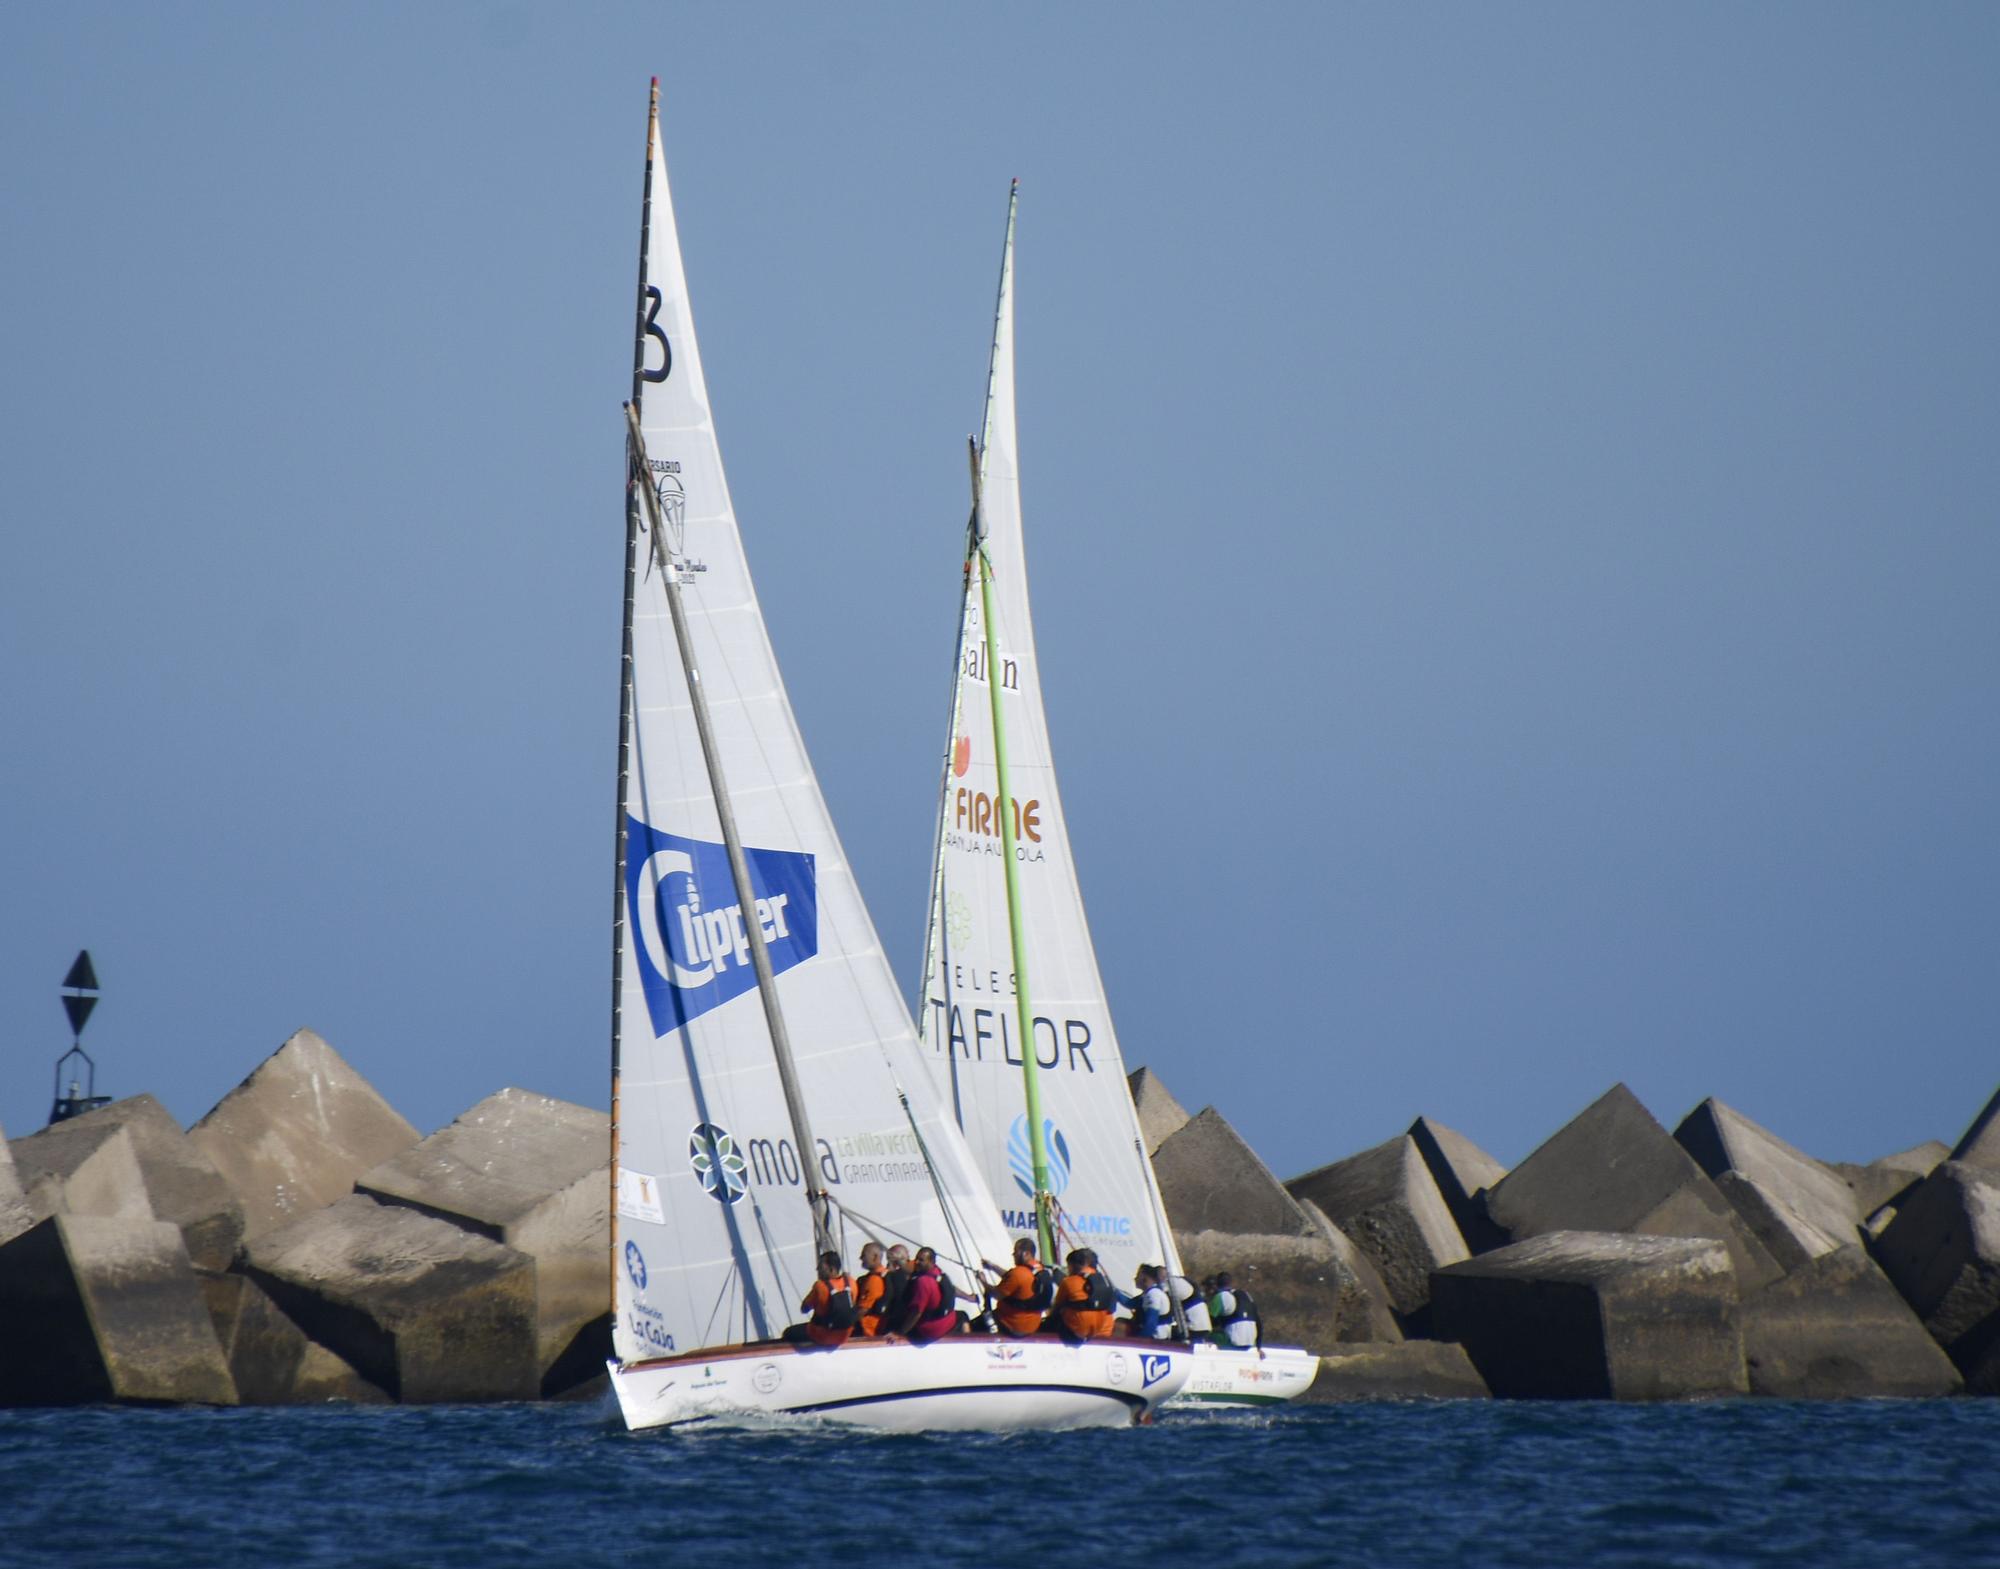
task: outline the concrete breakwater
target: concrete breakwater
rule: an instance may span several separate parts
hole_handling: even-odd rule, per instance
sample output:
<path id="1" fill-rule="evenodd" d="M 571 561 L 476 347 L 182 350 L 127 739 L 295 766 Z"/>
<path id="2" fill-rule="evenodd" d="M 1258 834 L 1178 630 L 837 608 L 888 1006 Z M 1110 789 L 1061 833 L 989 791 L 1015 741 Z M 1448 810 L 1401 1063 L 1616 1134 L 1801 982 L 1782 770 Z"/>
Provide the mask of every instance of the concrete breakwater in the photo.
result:
<path id="1" fill-rule="evenodd" d="M 1953 1148 L 1934 1142 L 1859 1166 L 1819 1162 L 1718 1101 L 1703 1101 L 1670 1133 L 1620 1084 L 1599 1097 L 1510 1172 L 1462 1136 L 1423 1117 L 1386 1142 L 1281 1182 L 1213 1107 L 1191 1117 L 1147 1069 L 1130 1086 L 1187 1273 L 1229 1271 L 1259 1302 L 1270 1342 L 1309 1346 L 1325 1359 L 1310 1399 L 1488 1396 L 1641 1400 L 1733 1395 L 1815 1398 L 2000 1393 L 2000 1094 Z M 0 1404 L 426 1402 L 580 1398 L 598 1391 L 610 1345 L 607 1118 L 601 1113 L 510 1087 L 424 1138 L 317 1034 L 299 1031 L 189 1130 L 145 1094 L 0 1145 Z"/>

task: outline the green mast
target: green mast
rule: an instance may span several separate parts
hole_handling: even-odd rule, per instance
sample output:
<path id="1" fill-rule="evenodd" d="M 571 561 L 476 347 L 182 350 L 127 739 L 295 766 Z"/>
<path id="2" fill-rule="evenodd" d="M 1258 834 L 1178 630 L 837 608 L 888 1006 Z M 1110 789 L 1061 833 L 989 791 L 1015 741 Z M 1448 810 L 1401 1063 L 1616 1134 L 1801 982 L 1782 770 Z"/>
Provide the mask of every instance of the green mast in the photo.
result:
<path id="1" fill-rule="evenodd" d="M 1018 1037 L 1021 1046 L 1026 1116 L 1030 1150 L 1039 1254 L 1044 1263 L 1053 1263 L 1055 1228 L 1039 1084 L 1015 848 L 1014 811 L 1002 699 L 996 622 L 991 585 L 991 566 L 985 547 L 985 529 L 980 499 L 980 455 L 976 444 L 972 449 L 973 518 L 968 569 L 976 559 L 980 590 L 985 669 L 992 726 L 998 801 L 996 805 L 1005 879 Z M 1009 237 L 1011 250 L 1012 213 L 1010 201 Z"/>
<path id="2" fill-rule="evenodd" d="M 1019 181 L 1011 183 L 982 440 L 970 450 L 973 505 L 968 544 L 967 575 L 977 563 L 984 642 L 983 663 L 988 691 L 995 757 L 998 827 L 1003 861 L 1015 995 L 1017 1037 L 1021 1051 L 1038 1246 L 1044 1263 L 1054 1264 L 1056 1229 L 1040 1094 L 1016 852 L 1015 800 L 1011 785 L 1002 692 L 999 625 L 994 610 L 991 563 L 985 548 L 986 532 L 982 495 L 984 442 L 990 440 L 1003 325 L 1011 329 L 1012 259 Z"/>

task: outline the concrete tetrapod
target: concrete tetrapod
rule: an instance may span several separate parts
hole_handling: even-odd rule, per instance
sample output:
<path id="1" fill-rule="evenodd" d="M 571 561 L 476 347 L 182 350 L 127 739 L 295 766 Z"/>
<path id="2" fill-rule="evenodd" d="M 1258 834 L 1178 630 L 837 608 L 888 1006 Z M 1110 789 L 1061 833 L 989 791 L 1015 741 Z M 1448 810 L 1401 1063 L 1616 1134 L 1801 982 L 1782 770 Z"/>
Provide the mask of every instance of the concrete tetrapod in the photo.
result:
<path id="1" fill-rule="evenodd" d="M 309 1339 L 253 1280 L 242 1274 L 203 1274 L 200 1285 L 241 1402 L 246 1405 L 320 1404 L 330 1402 L 386 1404 L 390 1396 L 364 1379 L 333 1351 Z"/>
<path id="2" fill-rule="evenodd" d="M 151 1221 L 155 1219 L 130 1131 L 121 1125 L 100 1123 L 68 1137 L 48 1137 L 62 1132 L 63 1124 L 12 1142 L 15 1169 L 31 1214 L 38 1220 L 57 1214 Z"/>
<path id="3" fill-rule="evenodd" d="M 1515 1243 L 1555 1231 L 1621 1232 L 1645 1236 L 1714 1238 L 1726 1245 L 1741 1290 L 1758 1290 L 1783 1272 L 1706 1174 L 1621 1082 L 1546 1141 L 1485 1194 L 1488 1217 Z"/>
<path id="4" fill-rule="evenodd" d="M 1829 1163 L 1829 1168 L 1847 1184 L 1854 1196 L 1856 1212 L 1871 1235 L 1878 1235 L 1890 1217 L 1882 1211 L 1890 1209 L 1951 1154 L 1942 1141 L 1932 1140 L 1865 1164 Z"/>
<path id="5" fill-rule="evenodd" d="M 1428 1308 L 1430 1272 L 1469 1257 L 1469 1251 L 1413 1138 L 1404 1134 L 1375 1147 L 1290 1180 L 1285 1187 L 1295 1198 L 1312 1202 L 1373 1262 L 1388 1290 L 1390 1302 L 1406 1331 L 1421 1327 L 1414 1322 Z"/>
<path id="6" fill-rule="evenodd" d="M 1284 1186 L 1218 1111 L 1209 1106 L 1162 1142 L 1152 1157 L 1155 1176 L 1169 1220 L 1176 1233 L 1209 1231 L 1248 1236 L 1314 1236 L 1317 1229 Z"/>
<path id="7" fill-rule="evenodd" d="M 1432 1280 L 1433 1325 L 1438 1337 L 1461 1342 L 1496 1397 L 1643 1401 L 1739 1394 L 1747 1391 L 1737 1289 L 1727 1247 L 1714 1239 L 1554 1231 L 1439 1270 Z"/>
<path id="8" fill-rule="evenodd" d="M 1508 1169 L 1463 1135 L 1429 1118 L 1419 1116 L 1407 1132 L 1415 1142 L 1470 1253 L 1480 1253 L 1505 1244 L 1505 1239 L 1487 1218 L 1480 1195 L 1506 1177 Z"/>
<path id="9" fill-rule="evenodd" d="M 1720 1101 L 1710 1098 L 1698 1105 L 1675 1130 L 1674 1137 L 1710 1177 L 1756 1237 L 1787 1272 L 1860 1239 L 1860 1216 L 1852 1190 L 1835 1172 Z"/>
<path id="10" fill-rule="evenodd" d="M 609 1118 L 602 1112 L 510 1087 L 480 1101 L 451 1124 L 365 1173 L 356 1189 L 386 1204 L 401 1204 L 441 1218 L 535 1258 L 541 1367 L 545 1393 L 554 1394 L 582 1379 L 602 1377 L 610 1349 L 608 1177 Z M 586 1353 L 568 1359 L 582 1376 L 547 1382 L 565 1352 L 590 1326 L 602 1327 Z"/>
<path id="11" fill-rule="evenodd" d="M 1185 1125 L 1191 1117 L 1149 1068 L 1142 1066 L 1128 1075 L 1128 1091 L 1132 1099 L 1146 1153 L 1151 1156 L 1166 1139 Z"/>
<path id="12" fill-rule="evenodd" d="M 1876 1244 L 1876 1258 L 1891 1281 L 1958 1367 L 1971 1394 L 2000 1394 L 2000 1173 L 1962 1162 L 1945 1162 L 1906 1197 Z"/>
<path id="13" fill-rule="evenodd" d="M 35 1217 L 21 1186 L 4 1130 L 0 1127 L 0 1243 L 5 1241 L 25 1230 L 34 1223 Z"/>
<path id="14" fill-rule="evenodd" d="M 236 1191 L 244 1207 L 245 1236 L 253 1238 L 347 1196 L 358 1176 L 418 1141 L 418 1133 L 333 1048 L 311 1030 L 299 1030 L 189 1130 L 189 1137 Z"/>
<path id="15" fill-rule="evenodd" d="M 309 1337 L 331 1348 L 369 1381 L 404 1403 L 467 1402 L 534 1399 L 540 1388 L 534 1259 L 433 1217 L 354 1195 L 246 1242 L 243 1269 Z"/>
<path id="16" fill-rule="evenodd" d="M 227 1268 L 244 1231 L 243 1207 L 233 1188 L 160 1102 L 148 1093 L 118 1101 L 50 1127 L 23 1141 L 39 1164 L 52 1166 L 68 1162 L 73 1155 L 98 1144 L 113 1130 L 122 1128 L 128 1133 L 150 1215 L 179 1226 L 191 1260 L 197 1268 L 219 1270 Z"/>
<path id="17" fill-rule="evenodd" d="M 1996 1091 L 1950 1154 L 1950 1159 L 1990 1170 L 2000 1170 L 2000 1091 Z"/>
<path id="18" fill-rule="evenodd" d="M 1742 1310 L 1743 1337 L 1750 1390 L 1755 1394 L 1785 1399 L 1918 1398 L 1955 1394 L 1962 1385 L 1958 1371 L 1858 1242 L 1807 1260 L 1784 1278 L 1745 1299 Z"/>
<path id="19" fill-rule="evenodd" d="M 54 1213 L 0 1247 L 0 1405 L 66 1405 L 105 1402 L 234 1404 L 238 1398 L 178 1228 L 167 1221 Z"/>
<path id="20" fill-rule="evenodd" d="M 1376 1300 L 1338 1247 L 1327 1237 L 1175 1231 L 1175 1241 L 1185 1271 L 1195 1282 L 1224 1271 L 1251 1294 L 1262 1317 L 1264 1342 L 1316 1351 L 1335 1343 L 1401 1339 L 1400 1333 L 1384 1303 Z"/>

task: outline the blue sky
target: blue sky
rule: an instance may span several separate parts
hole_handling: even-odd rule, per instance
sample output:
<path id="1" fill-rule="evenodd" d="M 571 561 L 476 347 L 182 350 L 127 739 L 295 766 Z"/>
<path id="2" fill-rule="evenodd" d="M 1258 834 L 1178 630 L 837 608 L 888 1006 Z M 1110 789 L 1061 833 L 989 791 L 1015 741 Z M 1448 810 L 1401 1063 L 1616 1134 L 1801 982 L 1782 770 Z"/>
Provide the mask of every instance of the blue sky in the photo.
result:
<path id="1" fill-rule="evenodd" d="M 85 1037 L 111 1094 L 149 1090 L 192 1121 L 300 1025 L 316 1028 L 426 1131 L 506 1083 L 604 1105 L 625 392 L 647 77 L 663 77 L 665 138 L 723 453 L 776 647 L 835 817 L 892 957 L 916 969 L 965 504 L 963 436 L 977 421 L 1007 179 L 1021 176 L 1019 329 L 1024 495 L 1044 678 L 1073 836 L 1122 1042 L 1192 1106 L 1217 1103 L 1284 1176 L 1438 1117 L 1512 1162 L 1619 1078 L 1669 1124 L 1712 1093 L 1825 1158 L 1862 1159 L 1961 1130 L 1996 1084 L 2000 599 L 2000 223 L 1992 197 L 2000 13 L 1978 6 L 861 7 L 81 6 L 0 12 L 7 524 L 0 584 L 0 1126 L 39 1127 L 66 1032 L 55 989 L 77 947 L 93 949 L 106 995 Z"/>

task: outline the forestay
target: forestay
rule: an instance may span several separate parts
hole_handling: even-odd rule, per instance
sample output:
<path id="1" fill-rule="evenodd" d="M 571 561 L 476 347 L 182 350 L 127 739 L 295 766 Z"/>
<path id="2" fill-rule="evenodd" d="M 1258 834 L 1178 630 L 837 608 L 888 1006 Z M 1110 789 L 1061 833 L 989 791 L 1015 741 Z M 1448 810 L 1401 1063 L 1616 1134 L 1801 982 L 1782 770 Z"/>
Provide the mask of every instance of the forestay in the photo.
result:
<path id="1" fill-rule="evenodd" d="M 754 889 L 754 908 L 742 909 L 731 878 L 659 567 L 633 491 L 627 519 L 630 661 L 617 932 L 614 1101 L 616 1352 L 622 1362 L 775 1335 L 814 1279 L 812 1219 L 804 1196 L 806 1164 L 815 1166 L 835 1205 L 835 1226 L 851 1262 L 865 1236 L 932 1244 L 945 1259 L 999 1258 L 1005 1243 L 990 1193 L 927 1082 L 910 1020 L 839 844 L 790 709 L 747 568 L 716 443 L 655 119 L 649 132 L 648 223 L 643 245 L 635 393 L 653 487 Z M 818 1148 L 796 1149 L 746 944 L 749 920 L 765 935 Z"/>
<path id="2" fill-rule="evenodd" d="M 1087 921 L 1057 785 L 1033 636 L 1022 533 L 1014 377 L 1013 202 L 1011 196 L 979 461 L 980 500 L 998 633 L 989 639 L 976 586 L 964 594 L 937 830 L 919 1026 L 932 1072 L 1016 1234 L 1034 1234 L 1033 1194 L 988 682 L 1001 683 L 1024 947 L 1051 1187 L 1057 1202 L 1059 1247 L 1094 1247 L 1122 1288 L 1139 1262 L 1178 1264 L 1170 1237 L 1164 1234 Z"/>

